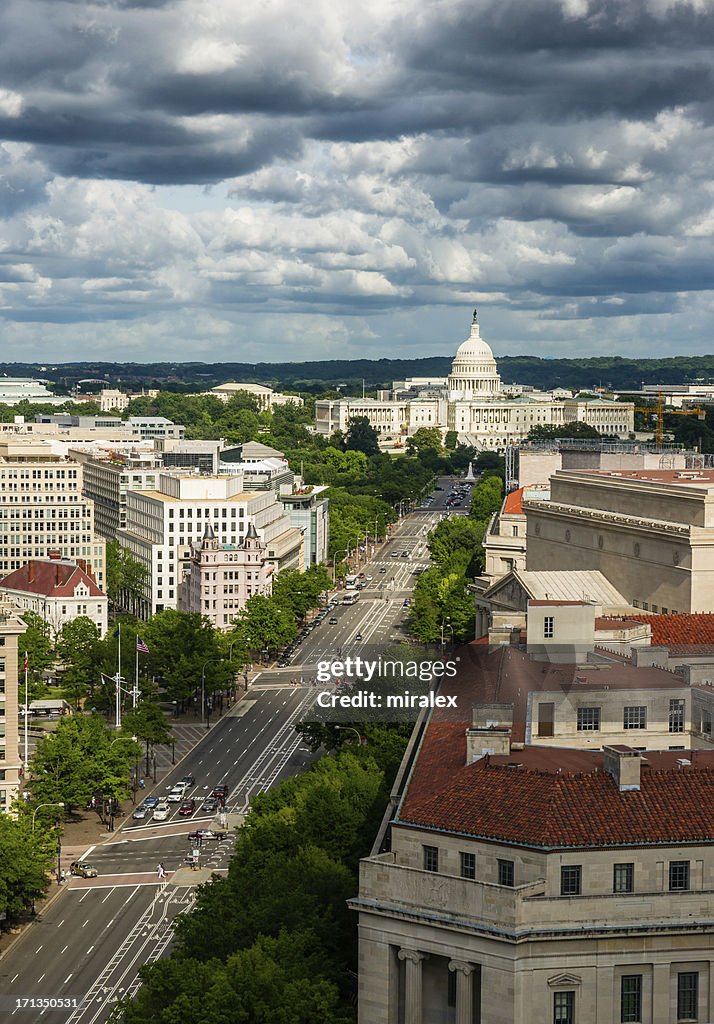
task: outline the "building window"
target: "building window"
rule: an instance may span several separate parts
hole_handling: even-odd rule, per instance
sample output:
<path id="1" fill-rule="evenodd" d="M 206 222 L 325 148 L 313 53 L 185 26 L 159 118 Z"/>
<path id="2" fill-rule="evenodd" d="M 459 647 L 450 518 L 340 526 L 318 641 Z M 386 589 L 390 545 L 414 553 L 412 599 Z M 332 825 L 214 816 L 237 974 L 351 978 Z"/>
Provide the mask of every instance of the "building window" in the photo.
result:
<path id="1" fill-rule="evenodd" d="M 601 709 L 598 707 L 579 707 L 577 710 L 577 731 L 598 731 L 600 728 L 600 721 Z"/>
<path id="2" fill-rule="evenodd" d="M 572 896 L 581 894 L 581 866 L 577 865 L 570 865 L 561 867 L 561 896 Z"/>
<path id="3" fill-rule="evenodd" d="M 624 730 L 635 729 L 646 729 L 646 706 L 627 706 L 624 708 L 623 723 Z"/>
<path id="4" fill-rule="evenodd" d="M 626 975 L 621 977 L 621 1024 L 639 1024 L 642 1019 L 642 975 Z"/>
<path id="5" fill-rule="evenodd" d="M 575 1020 L 574 1009 L 575 1011 L 575 992 L 570 991 L 568 992 L 554 992 L 554 1001 L 553 1024 L 574 1024 Z"/>
<path id="6" fill-rule="evenodd" d="M 474 880 L 476 876 L 476 857 L 474 853 L 462 852 L 460 854 L 460 859 L 461 877 L 467 879 Z"/>
<path id="7" fill-rule="evenodd" d="M 538 737 L 552 737 L 554 734 L 554 718 L 555 704 L 552 702 L 540 702 L 538 705 Z"/>
<path id="8" fill-rule="evenodd" d="M 698 972 L 682 972 L 677 975 L 677 1021 L 696 1021 L 698 1017 Z"/>
<path id="9" fill-rule="evenodd" d="M 689 861 L 682 861 L 680 862 L 670 862 L 669 867 L 669 887 L 670 891 L 685 891 L 690 889 L 690 865 Z"/>
<path id="10" fill-rule="evenodd" d="M 423 860 L 424 870 L 432 872 L 438 872 L 439 868 L 438 862 L 439 858 L 439 852 L 437 847 L 429 846 L 423 846 Z"/>
<path id="11" fill-rule="evenodd" d="M 712 731 L 712 725 L 711 712 L 708 710 L 702 710 L 701 715 L 701 733 L 709 735 Z"/>
<path id="12" fill-rule="evenodd" d="M 544 638 L 554 638 L 554 616 L 545 616 L 543 622 L 543 634 Z"/>
<path id="13" fill-rule="evenodd" d="M 614 865 L 613 882 L 613 893 L 632 893 L 634 890 L 634 863 L 620 863 Z"/>
<path id="14" fill-rule="evenodd" d="M 684 731 L 684 715 L 685 703 L 684 699 L 670 699 L 669 706 L 669 733 L 680 733 Z"/>
<path id="15" fill-rule="evenodd" d="M 514 885 L 514 862 L 509 860 L 498 859 L 498 880 L 500 885 L 504 886 L 513 887 Z"/>

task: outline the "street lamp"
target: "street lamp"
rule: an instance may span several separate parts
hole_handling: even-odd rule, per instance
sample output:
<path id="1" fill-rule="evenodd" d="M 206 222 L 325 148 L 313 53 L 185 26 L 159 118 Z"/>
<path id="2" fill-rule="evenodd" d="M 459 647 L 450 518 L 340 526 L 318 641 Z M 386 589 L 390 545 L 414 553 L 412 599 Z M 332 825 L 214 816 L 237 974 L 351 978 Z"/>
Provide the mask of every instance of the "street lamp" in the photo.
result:
<path id="1" fill-rule="evenodd" d="M 340 725 L 336 725 L 335 728 L 340 731 L 351 731 L 355 733 L 357 737 L 359 745 L 362 745 L 363 738 L 359 731 L 354 727 Z"/>
<path id="2" fill-rule="evenodd" d="M 453 646 L 453 639 L 454 633 L 453 628 L 450 623 L 450 617 L 446 617 L 446 619 L 441 621 L 441 655 L 443 659 L 445 643 L 444 631 L 446 627 L 446 629 L 450 630 L 451 638 L 451 642 Z"/>
<path id="3" fill-rule="evenodd" d="M 39 805 L 32 813 L 31 830 L 34 836 L 36 819 L 36 815 L 40 809 L 44 807 L 53 806 L 64 808 L 66 804 L 63 802 L 47 802 Z M 58 832 L 57 876 L 58 885 L 61 884 L 61 838 Z M 34 898 L 33 900 L 33 910 L 34 908 Z"/>
<path id="4" fill-rule="evenodd" d="M 345 554 L 349 559 L 350 549 L 349 547 L 345 549 L 338 549 L 333 556 L 333 564 L 332 568 L 333 572 L 333 585 L 336 581 L 336 568 L 339 561 L 337 554 Z"/>

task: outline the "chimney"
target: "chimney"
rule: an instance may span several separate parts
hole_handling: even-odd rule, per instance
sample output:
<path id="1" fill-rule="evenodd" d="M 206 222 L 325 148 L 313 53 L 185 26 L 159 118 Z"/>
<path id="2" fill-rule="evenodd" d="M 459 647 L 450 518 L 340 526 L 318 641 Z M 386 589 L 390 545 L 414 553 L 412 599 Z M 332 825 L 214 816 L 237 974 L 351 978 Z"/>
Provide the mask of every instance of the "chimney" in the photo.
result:
<path id="1" fill-rule="evenodd" d="M 639 752 L 627 746 L 621 745 L 603 746 L 604 758 L 604 768 L 614 779 L 620 792 L 640 791 L 640 775 L 642 758 Z"/>
<path id="2" fill-rule="evenodd" d="M 86 573 L 87 569 L 87 564 L 85 559 L 81 558 L 76 558 L 76 564 L 82 571 Z"/>
<path id="3" fill-rule="evenodd" d="M 48 558 L 55 561 L 60 560 L 62 556 L 60 551 L 56 549 L 48 550 Z"/>
<path id="4" fill-rule="evenodd" d="M 466 730 L 466 740 L 467 752 L 466 763 L 469 764 L 487 754 L 493 755 L 510 754 L 513 718 L 513 706 L 509 704 L 473 704 L 472 709 L 472 726 Z"/>

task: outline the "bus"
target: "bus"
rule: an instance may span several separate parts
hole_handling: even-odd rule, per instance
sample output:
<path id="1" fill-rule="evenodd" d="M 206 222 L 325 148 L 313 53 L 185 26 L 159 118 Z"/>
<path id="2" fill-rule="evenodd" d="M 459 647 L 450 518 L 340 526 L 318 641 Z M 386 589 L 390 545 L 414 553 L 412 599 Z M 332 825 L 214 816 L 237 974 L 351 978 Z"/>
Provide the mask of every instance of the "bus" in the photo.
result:
<path id="1" fill-rule="evenodd" d="M 347 575 L 345 579 L 345 585 L 347 589 L 354 588 L 356 585 L 358 579 L 358 575 Z"/>
<path id="2" fill-rule="evenodd" d="M 356 603 L 359 597 L 359 591 L 351 591 L 346 593 L 342 599 L 342 605 L 352 605 Z"/>

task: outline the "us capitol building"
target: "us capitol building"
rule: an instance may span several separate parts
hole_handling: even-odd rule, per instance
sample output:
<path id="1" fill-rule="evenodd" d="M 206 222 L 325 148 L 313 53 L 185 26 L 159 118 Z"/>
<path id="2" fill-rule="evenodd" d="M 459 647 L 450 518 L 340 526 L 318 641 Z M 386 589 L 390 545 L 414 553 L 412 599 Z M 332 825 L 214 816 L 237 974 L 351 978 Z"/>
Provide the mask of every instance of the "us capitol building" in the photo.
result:
<path id="1" fill-rule="evenodd" d="M 349 398 L 317 401 L 315 408 L 316 432 L 327 437 L 337 430 L 345 432 L 352 417 L 366 417 L 382 438 L 399 443 L 399 439 L 414 434 L 420 427 L 437 427 L 445 431 L 456 431 L 460 440 L 481 450 L 499 450 L 524 439 L 533 427 L 541 425 L 561 426 L 568 423 L 585 422 L 605 435 L 624 436 L 634 431 L 634 405 L 606 399 L 594 394 L 576 397 L 564 389 L 541 393 L 519 385 L 503 386 L 491 348 L 481 336 L 477 315 L 474 311 L 469 337 L 458 347 L 448 378 L 410 378 L 392 383 L 392 388 L 378 392 L 376 398 Z"/>

